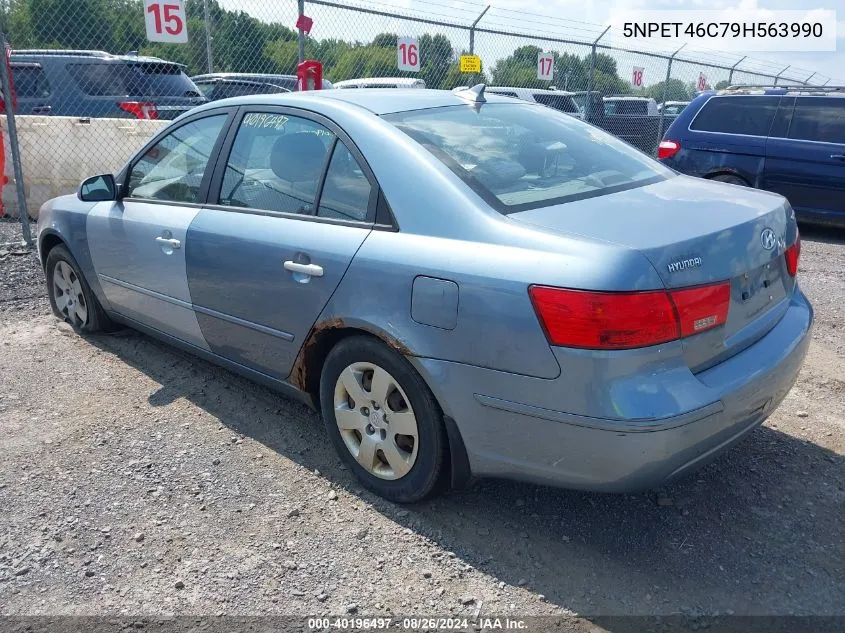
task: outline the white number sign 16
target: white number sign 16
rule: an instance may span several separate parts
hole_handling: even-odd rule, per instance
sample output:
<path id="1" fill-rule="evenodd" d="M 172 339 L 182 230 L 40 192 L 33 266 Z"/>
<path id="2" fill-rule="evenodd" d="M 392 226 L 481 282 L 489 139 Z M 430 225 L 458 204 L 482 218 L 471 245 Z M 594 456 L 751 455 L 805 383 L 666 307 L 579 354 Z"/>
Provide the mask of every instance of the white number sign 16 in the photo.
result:
<path id="1" fill-rule="evenodd" d="M 187 43 L 188 37 L 183 0 L 144 0 L 146 34 L 148 41 L 174 43 Z"/>
<path id="2" fill-rule="evenodd" d="M 538 56 L 537 75 L 538 79 L 550 81 L 553 77 L 554 63 L 554 57 L 552 53 L 546 53 L 540 52 Z"/>
<path id="3" fill-rule="evenodd" d="M 402 71 L 419 72 L 420 68 L 419 49 L 419 44 L 417 39 L 409 37 L 400 37 L 397 41 L 397 61 L 398 69 Z"/>

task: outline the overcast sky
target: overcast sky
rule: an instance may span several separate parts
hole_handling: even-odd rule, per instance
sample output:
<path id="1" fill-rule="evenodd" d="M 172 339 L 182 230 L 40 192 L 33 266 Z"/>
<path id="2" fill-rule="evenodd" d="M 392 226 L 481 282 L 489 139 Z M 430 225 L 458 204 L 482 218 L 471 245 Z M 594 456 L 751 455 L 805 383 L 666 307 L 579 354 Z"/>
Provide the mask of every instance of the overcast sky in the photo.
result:
<path id="1" fill-rule="evenodd" d="M 658 0 L 336 0 L 340 3 L 467 25 L 489 3 L 491 8 L 478 27 L 584 41 L 596 37 L 617 10 L 656 9 L 682 9 L 803 10 L 826 9 L 837 11 L 837 52 L 756 52 L 740 67 L 776 73 L 787 65 L 793 66 L 784 76 L 805 79 L 814 71 L 833 83 L 845 84 L 845 0 Z M 380 31 L 412 36 L 427 32 L 442 32 L 450 38 L 456 48 L 466 48 L 468 44 L 467 32 L 316 5 L 306 3 L 306 14 L 314 18 L 313 36 L 317 38 L 332 37 L 349 40 L 368 41 Z M 542 48 L 583 54 L 587 49 L 578 46 L 554 45 L 478 33 L 476 37 L 476 50 L 487 68 L 521 44 L 534 43 Z M 223 0 L 222 4 L 228 8 L 242 9 L 262 19 L 292 25 L 296 18 L 296 0 Z M 632 54 L 615 54 L 621 76 L 626 77 L 633 66 L 644 66 L 647 84 L 659 81 L 665 73 L 665 61 Z M 742 56 L 713 49 L 688 49 L 680 57 L 704 59 L 714 63 L 731 65 Z M 676 64 L 674 73 L 692 81 L 700 70 L 692 64 Z M 650 41 L 639 41 L 634 48 L 668 51 L 667 47 Z M 726 77 L 726 73 L 702 69 L 714 82 Z M 734 75 L 735 81 L 749 81 L 754 78 Z"/>

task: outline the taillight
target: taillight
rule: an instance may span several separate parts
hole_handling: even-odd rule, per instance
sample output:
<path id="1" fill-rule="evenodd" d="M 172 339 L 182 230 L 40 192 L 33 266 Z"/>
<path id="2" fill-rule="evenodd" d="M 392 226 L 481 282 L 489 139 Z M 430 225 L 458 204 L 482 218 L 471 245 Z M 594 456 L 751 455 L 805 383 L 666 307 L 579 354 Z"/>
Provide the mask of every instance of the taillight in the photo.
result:
<path id="1" fill-rule="evenodd" d="M 679 152 L 681 148 L 679 141 L 669 140 L 662 140 L 658 146 L 658 159 L 664 159 L 671 158 Z"/>
<path id="2" fill-rule="evenodd" d="M 731 287 L 729 281 L 721 284 L 670 291 L 669 295 L 677 311 L 680 327 L 680 336 L 684 337 L 699 333 L 722 325 L 726 322 L 730 303 L 730 295 Z"/>
<path id="3" fill-rule="evenodd" d="M 795 277 L 797 274 L 799 260 L 800 256 L 801 246 L 800 234 L 796 236 L 796 240 L 793 245 L 786 249 L 785 256 L 787 270 L 790 276 Z"/>
<path id="4" fill-rule="evenodd" d="M 726 322 L 730 303 L 730 282 L 713 285 L 667 291 L 623 292 L 600 292 L 566 289 L 542 286 L 530 286 L 529 294 L 537 314 L 551 344 L 559 346 L 598 349 L 629 349 L 660 344 L 702 332 L 722 325 Z"/>
<path id="5" fill-rule="evenodd" d="M 158 119 L 158 114 L 156 104 L 152 102 L 123 101 L 117 103 L 118 107 L 122 110 L 131 114 L 139 119 Z"/>

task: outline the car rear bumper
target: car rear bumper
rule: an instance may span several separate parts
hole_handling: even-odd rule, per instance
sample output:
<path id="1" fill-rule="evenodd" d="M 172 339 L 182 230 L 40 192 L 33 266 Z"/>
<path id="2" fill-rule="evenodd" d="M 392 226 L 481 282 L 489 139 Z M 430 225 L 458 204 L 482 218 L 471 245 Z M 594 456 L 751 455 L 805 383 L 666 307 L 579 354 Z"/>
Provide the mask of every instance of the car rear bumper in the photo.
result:
<path id="1" fill-rule="evenodd" d="M 455 420 L 467 450 L 473 475 L 512 478 L 572 488 L 611 492 L 627 492 L 655 487 L 703 466 L 763 422 L 781 402 L 795 382 L 809 344 L 813 318 L 812 308 L 802 293 L 796 289 L 782 319 L 759 341 L 719 365 L 695 375 L 688 371 L 683 379 L 671 371 L 672 390 L 715 395 L 709 401 L 674 416 L 655 418 L 608 419 L 573 414 L 524 401 L 519 394 L 530 394 L 540 384 L 546 390 L 554 390 L 563 409 L 568 399 L 566 374 L 552 381 L 512 375 L 502 382 L 502 372 L 434 359 L 411 359 L 431 386 L 446 414 Z M 496 393 L 496 386 L 514 383 L 507 393 Z"/>

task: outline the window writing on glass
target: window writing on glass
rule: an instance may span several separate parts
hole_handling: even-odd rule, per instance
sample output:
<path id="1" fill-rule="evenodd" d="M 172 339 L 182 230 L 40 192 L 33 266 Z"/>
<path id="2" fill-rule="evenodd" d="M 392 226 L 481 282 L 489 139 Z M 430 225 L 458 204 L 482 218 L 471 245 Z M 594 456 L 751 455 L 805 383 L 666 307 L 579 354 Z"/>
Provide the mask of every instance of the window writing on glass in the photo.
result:
<path id="1" fill-rule="evenodd" d="M 130 176 L 128 191 L 128 197 L 190 203 L 198 202 L 201 183 L 214 145 L 228 115 L 220 114 L 197 120 L 181 126 L 150 148 L 133 167 Z"/>
<path id="2" fill-rule="evenodd" d="M 284 213 L 312 213 L 318 185 L 335 137 L 333 133 L 318 123 L 307 119 L 287 115 L 255 112 L 246 114 L 237 132 L 224 175 L 219 201 L 224 205 L 251 208 Z"/>

